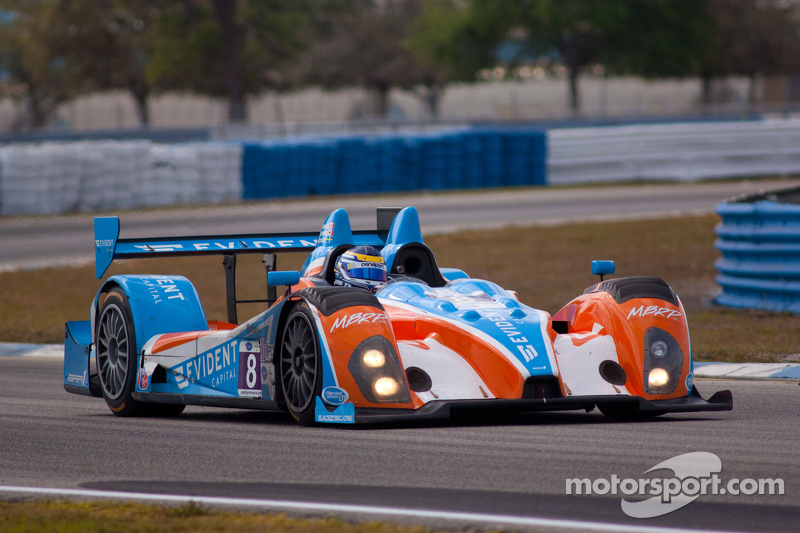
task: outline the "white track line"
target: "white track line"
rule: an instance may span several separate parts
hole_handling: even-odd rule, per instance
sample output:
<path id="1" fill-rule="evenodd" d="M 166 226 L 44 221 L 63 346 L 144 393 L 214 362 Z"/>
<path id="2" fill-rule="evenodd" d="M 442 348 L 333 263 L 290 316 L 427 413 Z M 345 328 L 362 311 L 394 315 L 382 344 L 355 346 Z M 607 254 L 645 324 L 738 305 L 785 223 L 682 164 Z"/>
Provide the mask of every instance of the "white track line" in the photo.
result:
<path id="1" fill-rule="evenodd" d="M 159 494 L 109 491 L 8 486 L 0 486 L 0 493 L 17 493 L 53 496 L 138 500 L 161 503 L 187 503 L 191 502 L 215 506 L 257 507 L 281 510 L 315 511 L 396 517 L 423 518 L 477 523 L 499 524 L 515 526 L 566 528 L 590 531 L 614 531 L 624 533 L 724 533 L 723 531 L 645 526 L 571 520 L 461 512 L 440 511 L 376 506 L 293 501 Z"/>

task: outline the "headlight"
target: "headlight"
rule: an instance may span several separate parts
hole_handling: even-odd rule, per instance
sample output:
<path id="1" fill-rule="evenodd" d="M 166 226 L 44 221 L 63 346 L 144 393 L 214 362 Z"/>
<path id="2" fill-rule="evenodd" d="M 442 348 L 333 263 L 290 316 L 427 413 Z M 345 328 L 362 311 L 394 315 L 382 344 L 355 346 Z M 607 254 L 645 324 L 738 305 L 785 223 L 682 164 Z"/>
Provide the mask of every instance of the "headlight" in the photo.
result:
<path id="1" fill-rule="evenodd" d="M 411 401 L 409 391 L 401 365 L 393 344 L 385 337 L 381 335 L 375 335 L 364 340 L 355 348 L 348 362 L 348 369 L 361 393 L 367 401 L 375 403 L 407 403 Z"/>
<path id="2" fill-rule="evenodd" d="M 655 368 L 649 372 L 648 380 L 649 386 L 654 388 L 661 387 L 665 386 L 669 381 L 669 375 L 665 369 L 659 368 Z"/>
<path id="3" fill-rule="evenodd" d="M 644 336 L 644 363 L 643 384 L 646 393 L 659 395 L 672 394 L 679 384 L 684 362 L 684 353 L 677 339 L 667 331 L 654 326 L 647 329 Z"/>
<path id="4" fill-rule="evenodd" d="M 651 345 L 650 352 L 655 358 L 660 359 L 667 355 L 668 349 L 667 344 L 660 340 L 655 342 Z"/>
<path id="5" fill-rule="evenodd" d="M 385 357 L 381 351 L 375 349 L 371 349 L 364 352 L 362 359 L 364 363 L 367 367 L 373 368 L 377 368 L 382 367 L 385 363 Z"/>
<path id="6" fill-rule="evenodd" d="M 389 396 L 394 394 L 398 391 L 399 387 L 397 381 L 390 377 L 382 377 L 377 379 L 374 385 L 374 389 L 377 394 L 381 396 Z"/>

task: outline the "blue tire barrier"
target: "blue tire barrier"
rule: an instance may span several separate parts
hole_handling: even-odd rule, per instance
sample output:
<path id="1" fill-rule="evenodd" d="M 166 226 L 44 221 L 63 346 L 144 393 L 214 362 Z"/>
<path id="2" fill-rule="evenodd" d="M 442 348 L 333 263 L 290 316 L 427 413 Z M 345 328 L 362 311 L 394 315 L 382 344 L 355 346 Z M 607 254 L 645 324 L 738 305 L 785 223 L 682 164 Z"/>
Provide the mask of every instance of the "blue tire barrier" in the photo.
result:
<path id="1" fill-rule="evenodd" d="M 772 311 L 800 313 L 800 204 L 800 188 L 792 188 L 767 194 L 758 194 L 721 203 L 715 210 L 723 219 L 716 229 L 717 238 L 715 245 L 723 255 L 715 264 L 719 273 L 716 280 L 723 290 L 715 299 L 715 303 L 733 307 L 759 309 Z"/>
<path id="2" fill-rule="evenodd" d="M 253 199 L 298 196 L 427 190 L 441 190 L 536 185 L 546 185 L 547 138 L 545 131 L 521 127 L 517 128 L 482 127 L 421 134 L 402 134 L 371 136 L 351 136 L 243 142 L 242 181 L 244 199 Z"/>

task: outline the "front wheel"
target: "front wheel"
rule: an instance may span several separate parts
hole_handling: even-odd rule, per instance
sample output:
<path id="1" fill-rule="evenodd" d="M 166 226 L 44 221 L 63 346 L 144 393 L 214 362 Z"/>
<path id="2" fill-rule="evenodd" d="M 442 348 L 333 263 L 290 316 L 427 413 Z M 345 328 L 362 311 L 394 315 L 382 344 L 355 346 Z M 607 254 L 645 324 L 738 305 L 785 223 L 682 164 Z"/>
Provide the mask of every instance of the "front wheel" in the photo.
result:
<path id="1" fill-rule="evenodd" d="M 290 413 L 300 425 L 308 426 L 314 424 L 315 400 L 320 393 L 322 384 L 322 372 L 319 345 L 313 315 L 305 303 L 300 303 L 292 310 L 287 319 L 283 334 L 280 352 L 280 377 L 285 403 Z"/>

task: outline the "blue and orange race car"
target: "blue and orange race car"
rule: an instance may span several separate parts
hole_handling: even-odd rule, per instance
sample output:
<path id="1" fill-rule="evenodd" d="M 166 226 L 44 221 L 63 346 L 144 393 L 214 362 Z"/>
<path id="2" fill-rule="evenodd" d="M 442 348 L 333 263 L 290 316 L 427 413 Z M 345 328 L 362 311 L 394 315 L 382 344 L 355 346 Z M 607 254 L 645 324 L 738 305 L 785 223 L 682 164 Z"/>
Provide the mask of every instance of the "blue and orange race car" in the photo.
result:
<path id="1" fill-rule="evenodd" d="M 347 211 L 337 209 L 325 220 L 320 233 L 241 235 L 120 240 L 118 217 L 95 218 L 96 277 L 100 280 L 113 260 L 162 256 L 222 254 L 227 280 L 228 321 L 208 321 L 194 286 L 182 276 L 120 275 L 105 279 L 92 304 L 90 320 L 66 323 L 64 387 L 69 392 L 103 398 L 116 416 L 177 415 L 188 405 L 288 411 L 301 425 L 445 419 L 458 412 L 516 412 L 599 409 L 610 417 L 642 417 L 674 412 L 731 410 L 732 393 L 723 390 L 704 401 L 693 384 L 691 343 L 684 308 L 675 292 L 660 278 L 634 277 L 602 280 L 615 269 L 610 261 L 593 262 L 593 272 L 602 278 L 553 316 L 519 302 L 516 293 L 488 281 L 469 278 L 463 271 L 439 267 L 422 237 L 416 209 L 378 208 L 376 231 L 352 231 Z M 237 254 L 262 253 L 267 270 L 267 310 L 238 325 L 235 275 Z M 378 250 L 388 270 L 388 281 L 375 291 L 333 285 L 336 258 L 356 246 L 370 246 Z M 278 253 L 310 251 L 301 272 L 274 270 Z M 276 286 L 287 287 L 279 297 Z"/>

